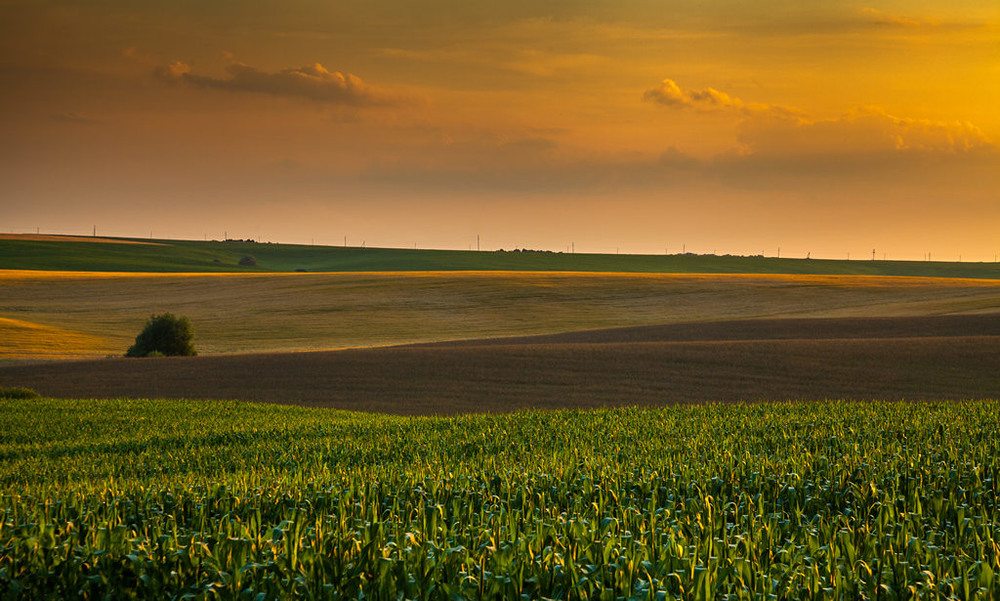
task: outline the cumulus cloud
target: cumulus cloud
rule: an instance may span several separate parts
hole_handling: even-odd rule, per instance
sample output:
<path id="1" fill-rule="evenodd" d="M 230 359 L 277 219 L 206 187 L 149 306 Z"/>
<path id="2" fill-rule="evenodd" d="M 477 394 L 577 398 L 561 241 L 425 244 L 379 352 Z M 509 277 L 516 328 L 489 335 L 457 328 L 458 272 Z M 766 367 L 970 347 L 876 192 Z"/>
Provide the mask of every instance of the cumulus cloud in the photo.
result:
<path id="1" fill-rule="evenodd" d="M 214 89 L 238 92 L 248 92 L 306 99 L 322 103 L 360 107 L 396 105 L 402 103 L 403 99 L 369 85 L 353 74 L 327 70 L 321 63 L 306 66 L 282 69 L 276 72 L 270 73 L 242 63 L 235 62 L 226 67 L 229 78 L 217 78 L 193 74 L 190 65 L 175 60 L 168 65 L 158 67 L 153 71 L 156 77 L 169 83 L 180 83 L 204 89 Z"/>
<path id="2" fill-rule="evenodd" d="M 739 139 L 750 153 L 773 155 L 805 155 L 867 153 L 913 153 L 960 154 L 991 150 L 993 146 L 987 136 L 971 123 L 959 121 L 952 122 L 896 117 L 877 107 L 864 107 L 832 119 L 746 119 L 739 126 Z"/>
<path id="3" fill-rule="evenodd" d="M 683 90 L 677 83 L 670 79 L 664 79 L 656 87 L 646 90 L 643 95 L 643 100 L 674 108 L 691 109 L 701 112 L 726 112 L 744 115 L 773 113 L 779 116 L 794 117 L 800 113 L 787 107 L 757 103 L 746 103 L 740 99 L 729 95 L 713 88 L 707 88 L 699 90 Z"/>
<path id="4" fill-rule="evenodd" d="M 699 90 L 684 90 L 671 79 L 665 79 L 656 87 L 645 91 L 643 98 L 669 108 L 733 114 L 739 117 L 737 133 L 742 155 L 832 155 L 848 153 L 914 153 L 957 154 L 997 149 L 984 132 L 971 123 L 960 121 L 949 122 L 895 116 L 878 107 L 863 107 L 834 118 L 815 118 L 797 109 L 773 105 L 750 103 L 711 88 Z"/>

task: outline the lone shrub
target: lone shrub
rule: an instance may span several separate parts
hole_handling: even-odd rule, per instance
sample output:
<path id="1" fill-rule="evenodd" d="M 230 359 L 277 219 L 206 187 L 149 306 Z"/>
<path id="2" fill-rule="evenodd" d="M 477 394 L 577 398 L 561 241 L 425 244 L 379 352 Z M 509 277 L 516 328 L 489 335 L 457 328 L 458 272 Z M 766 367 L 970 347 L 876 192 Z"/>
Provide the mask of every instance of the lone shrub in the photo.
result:
<path id="1" fill-rule="evenodd" d="M 257 267 L 257 260 L 253 256 L 247 255 L 239 259 L 239 265 L 246 267 Z"/>
<path id="2" fill-rule="evenodd" d="M 193 331 L 189 320 L 185 317 L 177 317 L 170 313 L 159 315 L 152 315 L 148 320 L 143 331 L 135 338 L 135 344 L 130 347 L 124 356 L 128 357 L 173 356 L 193 356 L 197 354 L 192 344 Z"/>
<path id="3" fill-rule="evenodd" d="M 42 397 L 38 393 L 31 389 L 22 387 L 15 387 L 13 388 L 0 388 L 0 399 L 25 400 L 36 399 Z"/>

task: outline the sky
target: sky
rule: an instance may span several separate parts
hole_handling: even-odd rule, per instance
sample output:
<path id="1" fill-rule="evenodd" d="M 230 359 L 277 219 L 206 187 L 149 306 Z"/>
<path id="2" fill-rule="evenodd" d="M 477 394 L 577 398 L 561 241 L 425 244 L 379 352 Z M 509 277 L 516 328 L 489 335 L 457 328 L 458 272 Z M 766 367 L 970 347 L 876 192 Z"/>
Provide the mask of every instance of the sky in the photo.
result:
<path id="1" fill-rule="evenodd" d="M 871 258 L 994 261 L 1000 249 L 1000 4 L 993 0 L 823 1 L 649 0 L 283 0 L 147 0 L 0 0 L 0 231 L 195 239 L 248 238 L 277 242 L 469 249 L 526 248 L 577 252 L 758 254 L 822 258 Z"/>

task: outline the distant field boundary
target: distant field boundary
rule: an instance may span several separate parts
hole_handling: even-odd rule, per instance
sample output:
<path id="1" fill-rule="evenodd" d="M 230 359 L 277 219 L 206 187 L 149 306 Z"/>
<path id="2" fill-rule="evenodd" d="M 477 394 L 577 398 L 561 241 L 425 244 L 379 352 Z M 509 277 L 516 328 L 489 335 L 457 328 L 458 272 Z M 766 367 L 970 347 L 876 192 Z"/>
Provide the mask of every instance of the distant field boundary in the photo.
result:
<path id="1" fill-rule="evenodd" d="M 41 279 L 190 278 L 199 278 L 324 277 L 341 275 L 353 277 L 394 278 L 437 278 L 460 277 L 507 278 L 512 277 L 535 278 L 572 277 L 617 278 L 644 278 L 655 279 L 674 278 L 687 281 L 707 281 L 725 279 L 769 280 L 802 283 L 845 284 L 856 283 L 939 284 L 1000 286 L 1000 280 L 992 278 L 837 274 L 760 273 L 737 273 L 715 272 L 695 273 L 679 272 L 638 272 L 616 271 L 608 272 L 580 271 L 454 270 L 399 271 L 341 271 L 289 272 L 161 272 L 39 270 L 0 269 L 0 280 Z"/>
<path id="2" fill-rule="evenodd" d="M 0 235 L 0 269 L 19 270 L 91 272 L 202 273 L 268 273 L 301 272 L 319 273 L 472 272 L 641 273 L 855 275 L 987 279 L 1000 280 L 1000 263 L 971 263 L 912 261 L 805 259 L 748 256 L 677 254 L 673 255 L 620 255 L 527 251 L 471 251 L 320 246 L 233 241 L 151 240 L 70 236 Z M 240 266 L 248 256 L 257 266 Z"/>
<path id="3" fill-rule="evenodd" d="M 0 233 L 0 240 L 14 240 L 44 242 L 80 242 L 113 244 L 140 245 L 165 246 L 163 242 L 141 241 L 133 239 L 118 238 L 47 234 L 6 234 Z"/>

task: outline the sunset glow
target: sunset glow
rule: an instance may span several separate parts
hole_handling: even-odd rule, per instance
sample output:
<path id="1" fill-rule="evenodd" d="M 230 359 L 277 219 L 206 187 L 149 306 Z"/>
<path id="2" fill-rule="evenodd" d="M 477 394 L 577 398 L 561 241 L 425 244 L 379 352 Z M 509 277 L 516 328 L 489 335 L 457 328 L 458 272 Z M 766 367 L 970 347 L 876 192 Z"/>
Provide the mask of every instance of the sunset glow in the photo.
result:
<path id="1" fill-rule="evenodd" d="M 247 3 L 0 0 L 0 75 L 3 142 L 0 169 L 0 232 L 32 232 L 168 238 L 243 238 L 300 243 L 476 249 L 526 248 L 584 252 L 759 254 L 790 256 L 880 258 L 994 261 L 1000 246 L 1000 5 L 993 0 L 841 2 L 627 1 L 469 3 L 456 0 Z"/>

